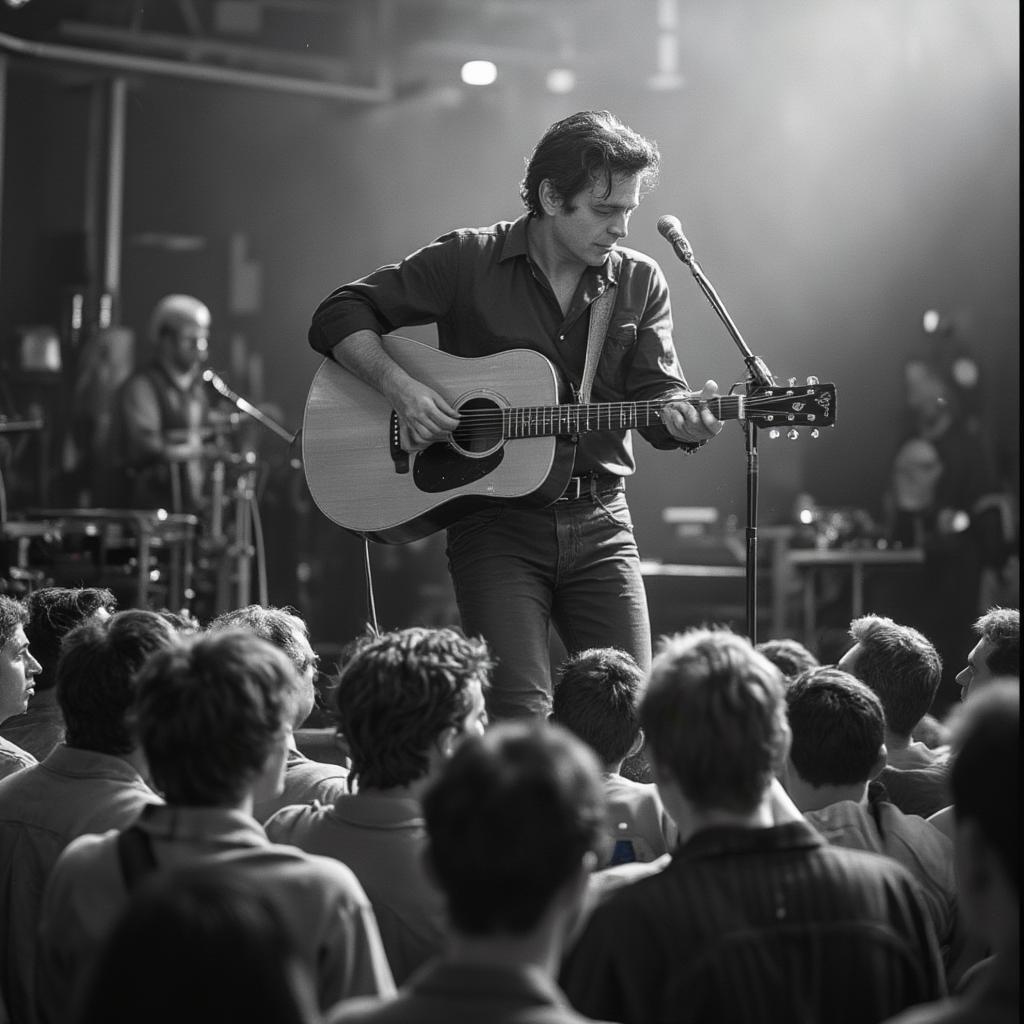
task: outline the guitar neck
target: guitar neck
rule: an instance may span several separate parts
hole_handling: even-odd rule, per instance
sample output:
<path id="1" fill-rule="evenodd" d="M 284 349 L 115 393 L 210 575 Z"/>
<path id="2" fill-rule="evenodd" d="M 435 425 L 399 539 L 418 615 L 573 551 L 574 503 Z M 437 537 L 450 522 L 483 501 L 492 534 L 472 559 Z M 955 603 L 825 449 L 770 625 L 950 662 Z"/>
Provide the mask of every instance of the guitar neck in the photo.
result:
<path id="1" fill-rule="evenodd" d="M 673 398 L 648 401 L 597 403 L 508 408 L 502 410 L 504 436 L 509 439 L 547 436 L 570 435 L 602 431 L 614 431 L 648 427 L 662 422 L 661 415 L 663 409 Z M 743 413 L 743 395 L 727 395 L 704 402 L 717 418 L 722 420 L 742 418 Z"/>

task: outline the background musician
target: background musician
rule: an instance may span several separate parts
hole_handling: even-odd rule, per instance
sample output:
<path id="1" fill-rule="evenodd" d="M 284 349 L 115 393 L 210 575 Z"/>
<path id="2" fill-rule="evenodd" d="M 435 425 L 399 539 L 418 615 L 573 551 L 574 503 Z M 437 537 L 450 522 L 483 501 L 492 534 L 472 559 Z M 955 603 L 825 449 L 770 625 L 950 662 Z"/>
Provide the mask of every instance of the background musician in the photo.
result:
<path id="1" fill-rule="evenodd" d="M 153 307 L 148 334 L 155 348 L 152 359 L 136 369 L 117 391 L 113 417 L 111 475 L 105 503 L 114 507 L 143 508 L 164 508 L 174 512 L 196 512 L 202 507 L 204 495 L 204 468 L 202 459 L 210 431 L 211 413 L 208 391 L 201 374 L 207 356 L 211 318 L 208 307 L 198 299 L 184 294 L 168 294 Z"/>

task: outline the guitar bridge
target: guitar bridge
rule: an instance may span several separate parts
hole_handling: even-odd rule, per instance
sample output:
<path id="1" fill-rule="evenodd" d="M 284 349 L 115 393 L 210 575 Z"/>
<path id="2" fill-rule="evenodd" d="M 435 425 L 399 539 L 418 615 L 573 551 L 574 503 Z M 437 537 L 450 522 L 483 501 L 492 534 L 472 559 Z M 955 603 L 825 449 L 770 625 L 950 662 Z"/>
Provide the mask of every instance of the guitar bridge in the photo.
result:
<path id="1" fill-rule="evenodd" d="M 390 418 L 389 436 L 390 454 L 395 467 L 395 472 L 399 474 L 407 474 L 409 470 L 409 453 L 401 447 L 400 436 L 400 427 L 397 413 L 392 411 Z"/>

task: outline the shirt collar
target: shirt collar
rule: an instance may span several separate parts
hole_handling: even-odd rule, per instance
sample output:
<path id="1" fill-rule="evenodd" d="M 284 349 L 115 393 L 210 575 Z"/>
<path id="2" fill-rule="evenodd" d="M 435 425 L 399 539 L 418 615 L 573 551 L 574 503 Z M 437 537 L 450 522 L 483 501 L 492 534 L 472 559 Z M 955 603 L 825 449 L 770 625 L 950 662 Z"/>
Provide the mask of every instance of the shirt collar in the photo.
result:
<path id="1" fill-rule="evenodd" d="M 61 743 L 46 757 L 43 763 L 49 769 L 62 774 L 76 776 L 89 776 L 119 779 L 125 781 L 136 782 L 145 789 L 149 788 L 133 765 L 123 758 L 117 756 L 69 746 L 65 743 Z"/>
<path id="2" fill-rule="evenodd" d="M 566 1000 L 553 980 L 540 968 L 534 965 L 485 965 L 460 963 L 442 957 L 426 965 L 410 979 L 409 986 L 422 992 L 438 993 L 455 1001 L 473 997 L 497 1001 L 510 998 L 533 1005 L 567 1006 Z"/>
<path id="3" fill-rule="evenodd" d="M 623 256 L 617 247 L 609 255 L 602 267 L 584 269 L 584 276 L 588 291 L 595 291 L 599 294 L 608 285 L 617 284 L 619 271 Z M 502 245 L 499 262 L 518 257 L 529 258 L 527 231 L 527 225 L 533 214 L 526 213 L 512 223 Z M 593 283 L 600 283 L 597 289 L 592 288 Z"/>
<path id="4" fill-rule="evenodd" d="M 759 854 L 787 849 L 809 849 L 826 845 L 825 841 L 809 823 L 793 821 L 767 828 L 747 828 L 732 826 L 718 826 L 702 830 L 680 846 L 673 858 L 675 862 L 702 860 L 728 855 L 752 853 Z"/>
<path id="5" fill-rule="evenodd" d="M 335 801 L 333 812 L 336 816 L 350 824 L 366 827 L 381 828 L 424 828 L 421 805 L 415 798 L 371 791 L 361 791 L 354 794 L 344 794 Z"/>
<path id="6" fill-rule="evenodd" d="M 154 805 L 143 809 L 138 822 L 145 832 L 158 838 L 179 841 L 196 841 L 204 844 L 236 848 L 242 846 L 267 846 L 269 842 L 263 829 L 255 819 L 241 810 L 211 807 L 187 807 L 164 805 Z"/>

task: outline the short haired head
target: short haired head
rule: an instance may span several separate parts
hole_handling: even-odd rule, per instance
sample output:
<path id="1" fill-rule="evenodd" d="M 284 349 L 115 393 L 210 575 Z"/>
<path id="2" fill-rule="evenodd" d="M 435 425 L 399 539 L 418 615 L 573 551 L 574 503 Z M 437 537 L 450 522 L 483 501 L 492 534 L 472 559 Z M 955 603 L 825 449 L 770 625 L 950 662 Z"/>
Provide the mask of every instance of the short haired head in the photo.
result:
<path id="1" fill-rule="evenodd" d="M 297 729 L 309 716 L 315 703 L 314 679 L 318 658 L 310 645 L 308 625 L 293 608 L 252 604 L 247 606 L 221 614 L 210 623 L 209 630 L 215 632 L 227 629 L 244 629 L 277 647 L 289 658 L 295 668 L 295 720 L 290 724 Z"/>
<path id="2" fill-rule="evenodd" d="M 856 785 L 870 781 L 879 766 L 879 759 L 885 740 L 885 719 L 881 702 L 875 693 L 849 673 L 832 667 L 820 667 L 802 674 L 789 687 L 786 694 L 788 719 L 792 735 L 790 762 L 804 781 L 815 787 Z"/>
<path id="3" fill-rule="evenodd" d="M 853 674 L 877 694 L 883 706 L 888 729 L 897 736 L 908 736 L 930 708 L 942 677 L 942 661 L 934 645 L 919 631 L 881 616 L 867 615 L 853 620 L 849 631 L 855 645 L 839 660 L 839 667 Z"/>
<path id="4" fill-rule="evenodd" d="M 73 1018 L 80 1022 L 171 1024 L 218 1024 L 228 1020 L 273 1021 L 277 1024 L 310 1024 L 321 1017 L 316 1012 L 315 982 L 279 909 L 256 878 L 230 863 L 220 864 L 208 858 L 199 862 L 162 869 L 145 878 L 117 917 L 101 946 L 80 996 L 80 1012 Z M 173 973 L 166 968 L 173 961 Z"/>
<path id="5" fill-rule="evenodd" d="M 335 692 L 339 728 L 349 745 L 352 777 L 357 779 L 360 789 L 402 787 L 427 775 L 433 752 L 446 732 L 459 735 L 493 668 L 488 646 L 482 639 L 468 638 L 456 629 L 415 627 L 382 634 L 361 644 L 343 668 Z"/>
<path id="6" fill-rule="evenodd" d="M 551 720 L 566 728 L 589 745 L 605 766 L 621 762 L 632 750 L 640 734 L 639 705 L 645 680 L 644 672 L 628 653 L 614 648 L 597 648 L 583 651 L 568 658 L 562 663 L 553 690 Z"/>
<path id="7" fill-rule="evenodd" d="M 551 125 L 537 144 L 527 166 L 519 191 L 526 208 L 535 216 L 544 216 L 539 192 L 542 182 L 547 179 L 569 213 L 573 210 L 572 200 L 583 191 L 598 186 L 605 188 L 604 196 L 610 195 L 616 177 L 641 175 L 643 184 L 650 189 L 656 182 L 661 155 L 655 144 L 639 135 L 607 111 L 583 111 L 571 115 Z"/>
<path id="8" fill-rule="evenodd" d="M 0 593 L 0 648 L 4 647 L 13 637 L 18 625 L 25 627 L 29 620 L 28 611 L 23 602 Z"/>
<path id="9" fill-rule="evenodd" d="M 987 641 L 991 646 L 988 652 L 987 667 L 992 676 L 1019 676 L 1019 609 L 994 607 L 981 616 L 974 624 L 974 630 L 979 639 Z"/>
<path id="10" fill-rule="evenodd" d="M 803 644 L 793 638 L 773 638 L 756 644 L 755 649 L 778 667 L 787 683 L 791 682 L 803 673 L 819 666 L 819 660 Z"/>
<path id="11" fill-rule="evenodd" d="M 183 328 L 190 327 L 208 331 L 211 324 L 211 315 L 207 305 L 192 296 L 181 294 L 170 294 L 160 299 L 155 305 L 150 317 L 149 336 L 152 342 L 156 343 L 166 334 L 177 335 Z"/>
<path id="12" fill-rule="evenodd" d="M 955 713 L 952 727 L 954 752 L 951 779 L 952 798 L 957 823 L 973 821 L 999 858 L 1009 880 L 1019 892 L 1020 857 L 1019 840 L 1019 710 L 1020 696 L 1018 680 L 996 679 L 979 691 Z"/>
<path id="13" fill-rule="evenodd" d="M 526 933 L 537 924 L 560 889 L 579 873 L 589 853 L 595 854 L 595 863 L 603 862 L 606 843 L 606 801 L 599 765 L 592 751 L 561 727 L 540 722 L 502 722 L 481 737 L 473 737 L 462 743 L 424 795 L 423 808 L 429 840 L 426 860 L 445 895 L 452 924 L 461 933 L 474 936 Z"/>
<path id="14" fill-rule="evenodd" d="M 120 756 L 131 753 L 136 747 L 128 718 L 136 695 L 136 674 L 150 656 L 173 645 L 177 637 L 168 623 L 154 611 L 132 609 L 118 612 L 106 620 L 90 619 L 71 630 L 63 641 L 56 674 L 57 699 L 65 721 L 66 743 L 72 747 Z"/>
<path id="15" fill-rule="evenodd" d="M 36 691 L 51 689 L 56 684 L 56 668 L 63 638 L 74 627 L 100 613 L 104 617 L 116 609 L 116 600 L 112 592 L 105 588 L 81 588 L 47 587 L 33 591 L 25 600 L 29 615 L 25 631 L 33 655 L 43 668 L 35 680 Z"/>
<path id="16" fill-rule="evenodd" d="M 747 814 L 757 807 L 788 754 L 789 734 L 785 711 L 784 684 L 780 671 L 745 639 L 724 628 L 700 628 L 664 639 L 652 665 L 647 691 L 641 706 L 641 721 L 652 754 L 656 775 L 673 781 L 691 804 L 700 809 L 722 809 Z"/>
<path id="17" fill-rule="evenodd" d="M 215 807 L 236 805 L 250 790 L 263 771 L 269 756 L 279 749 L 293 711 L 294 667 L 279 649 L 245 631 L 226 631 L 182 639 L 173 647 L 151 658 L 139 675 L 135 725 L 155 786 L 170 804 Z"/>

